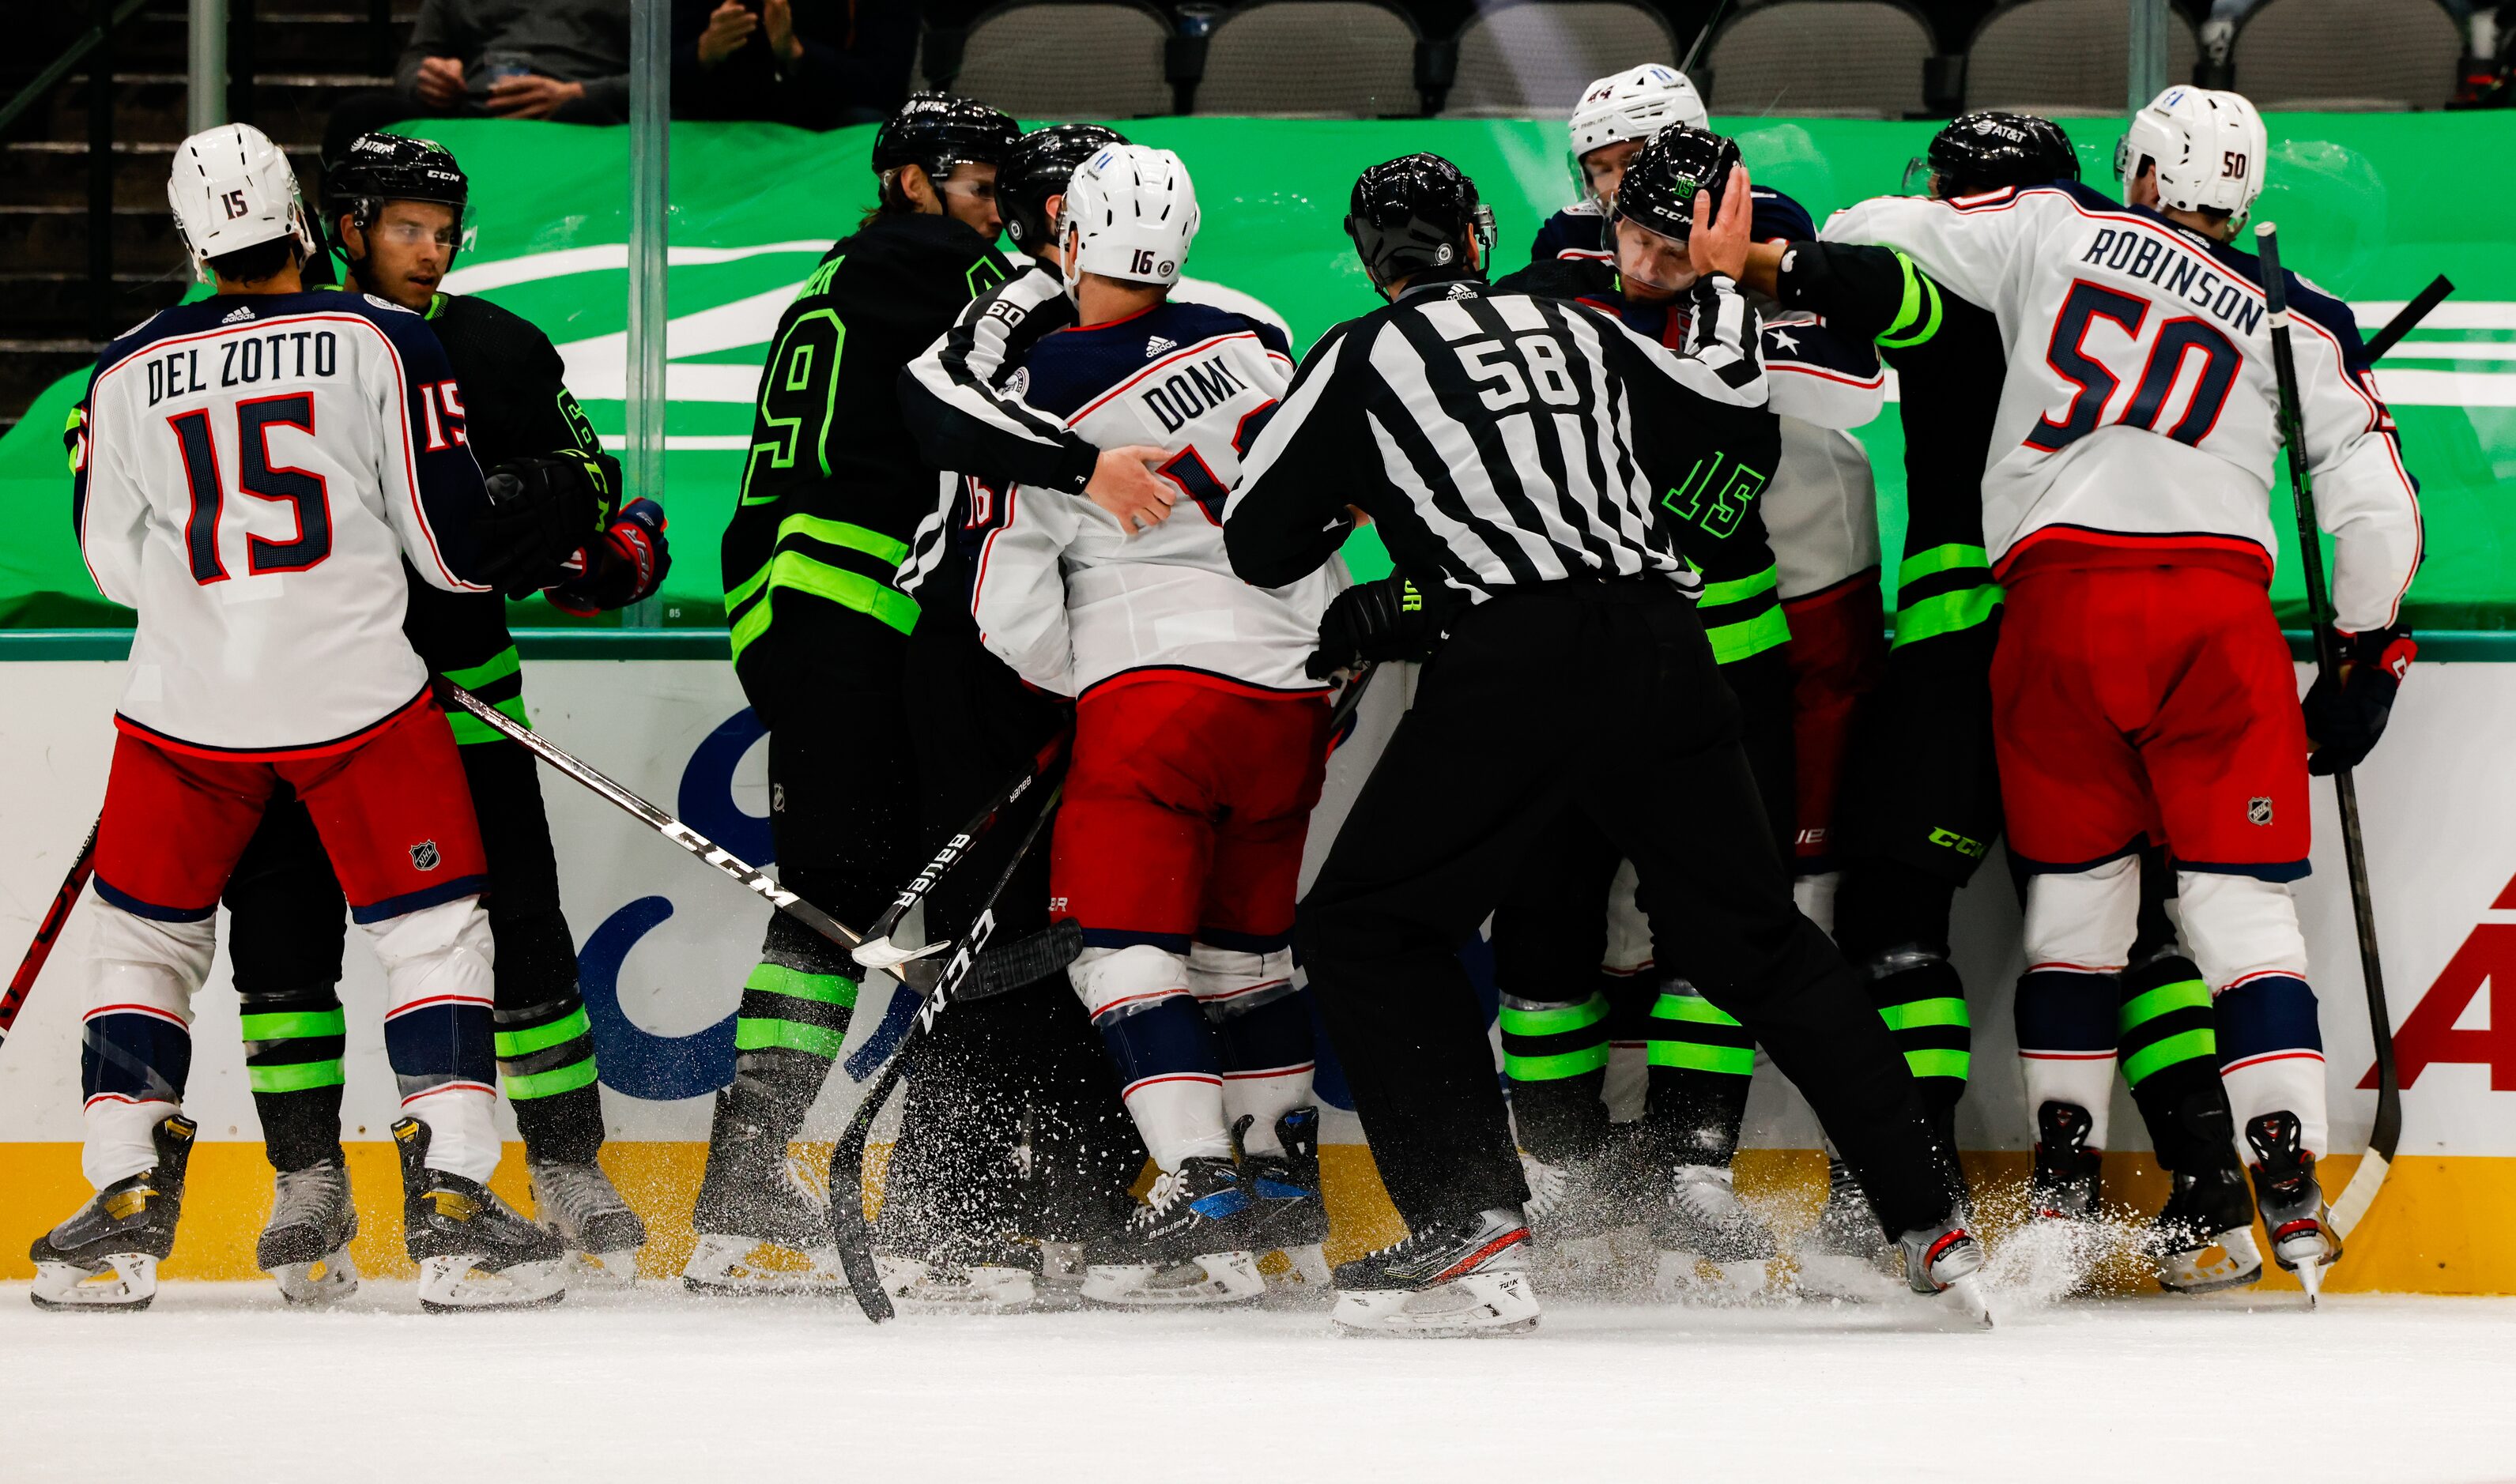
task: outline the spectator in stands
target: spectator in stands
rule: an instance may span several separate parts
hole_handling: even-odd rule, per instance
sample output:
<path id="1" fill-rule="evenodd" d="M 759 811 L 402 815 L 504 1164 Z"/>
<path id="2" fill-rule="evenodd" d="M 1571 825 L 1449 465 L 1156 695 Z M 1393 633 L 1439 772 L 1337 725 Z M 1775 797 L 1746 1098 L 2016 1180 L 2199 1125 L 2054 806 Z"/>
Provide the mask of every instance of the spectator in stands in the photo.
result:
<path id="1" fill-rule="evenodd" d="M 676 117 L 769 120 L 817 130 L 886 118 L 904 101 L 919 29 L 916 0 L 673 0 L 673 108 Z"/>
<path id="2" fill-rule="evenodd" d="M 625 122 L 629 113 L 630 0 L 424 0 L 408 45 L 398 62 L 393 91 L 354 95 L 337 105 L 325 132 L 325 159 L 339 159 L 350 139 L 391 123 L 422 116 L 485 116 L 600 124 Z"/>

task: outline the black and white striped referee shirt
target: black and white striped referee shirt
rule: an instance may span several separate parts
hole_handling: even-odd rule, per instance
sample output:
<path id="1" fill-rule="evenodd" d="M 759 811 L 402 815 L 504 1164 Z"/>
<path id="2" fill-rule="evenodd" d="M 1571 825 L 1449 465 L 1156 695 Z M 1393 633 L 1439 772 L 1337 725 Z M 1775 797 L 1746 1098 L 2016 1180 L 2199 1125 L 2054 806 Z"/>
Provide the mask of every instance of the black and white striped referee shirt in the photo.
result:
<path id="1" fill-rule="evenodd" d="M 1480 280 L 1414 283 L 1395 304 L 1332 329 L 1309 353 L 1279 407 L 1249 452 L 1225 515 L 1227 548 L 1237 575 L 1262 587 L 1283 586 L 1317 568 L 1350 533 L 1349 504 L 1371 515 L 1396 564 L 1420 580 L 1433 573 L 1471 602 L 1501 590 L 1581 577 L 1630 578 L 1659 573 L 1693 591 L 1700 584 L 1653 512 L 1655 502 L 1747 496 L 1775 465 L 1777 441 L 1753 312 L 1724 279 L 1698 285 L 1690 341 L 1681 353 L 1640 337 L 1612 316 L 1575 303 L 1494 292 Z"/>

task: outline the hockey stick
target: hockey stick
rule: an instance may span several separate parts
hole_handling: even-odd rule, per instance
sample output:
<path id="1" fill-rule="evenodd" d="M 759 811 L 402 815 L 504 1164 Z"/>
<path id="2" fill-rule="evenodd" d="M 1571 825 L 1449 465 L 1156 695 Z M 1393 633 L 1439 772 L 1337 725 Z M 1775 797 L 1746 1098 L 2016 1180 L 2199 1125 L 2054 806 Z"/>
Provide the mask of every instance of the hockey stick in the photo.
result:
<path id="1" fill-rule="evenodd" d="M 437 676 L 440 693 L 571 779 L 715 868 L 782 912 L 844 949 L 852 950 L 866 940 L 863 936 L 779 886 L 771 878 L 622 785 L 535 733 L 458 684 Z"/>
<path id="2" fill-rule="evenodd" d="M 1729 0 L 1717 0 L 1677 70 L 1692 81 L 1694 66 L 1729 5 Z"/>
<path id="3" fill-rule="evenodd" d="M 833 1149 L 827 1181 L 832 1238 L 853 1294 L 868 1320 L 878 1325 L 894 1317 L 895 1310 L 871 1255 L 869 1230 L 862 1216 L 862 1163 L 873 1121 L 904 1075 L 909 1052 L 919 1035 L 929 1032 L 944 1009 L 958 1000 L 978 997 L 964 988 L 995 928 L 995 907 L 1053 814 L 1062 794 L 1062 785 L 1047 795 L 974 922 L 960 938 L 881 1074 L 867 1092 Z M 1081 948 L 1080 932 L 1069 919 L 1013 946 L 1018 949 L 1048 939 Z M 1072 961 L 1070 953 L 1056 968 Z"/>
<path id="4" fill-rule="evenodd" d="M 1073 735 L 1069 726 L 1064 728 L 957 833 L 946 842 L 899 894 L 866 933 L 865 941 L 853 952 L 857 963 L 870 969 L 888 969 L 933 951 L 929 949 L 903 950 L 892 943 L 892 936 L 905 916 L 927 898 L 949 871 L 969 855 L 1010 807 L 1061 763 Z"/>
<path id="5" fill-rule="evenodd" d="M 2400 1090 L 2388 1004 L 2383 986 L 2369 879 L 2352 770 L 2344 767 L 2333 772 L 2379 1087 L 2376 1112 L 2366 1154 L 2339 1199 L 2330 1204 L 2329 1218 L 2335 1235 L 2344 1240 L 2371 1207 L 2397 1151 L 2401 1125 Z M 2307 458 L 2285 279 L 2280 264 L 2275 223 L 2264 222 L 2255 228 L 2271 330 L 2283 433 L 2298 527 L 2300 556 L 2320 677 L 2337 682 L 2340 665 L 2320 544 L 2320 530 Z"/>
<path id="6" fill-rule="evenodd" d="M 0 1043 L 5 1043 L 38 975 L 45 966 L 71 910 L 92 874 L 101 819 L 91 832 L 36 929 L 35 935 L 4 994 L 0 994 Z"/>
<path id="7" fill-rule="evenodd" d="M 2442 274 L 2437 276 L 2370 338 L 2364 345 L 2365 353 L 2369 361 L 2379 360 L 2424 319 L 2455 287 Z"/>

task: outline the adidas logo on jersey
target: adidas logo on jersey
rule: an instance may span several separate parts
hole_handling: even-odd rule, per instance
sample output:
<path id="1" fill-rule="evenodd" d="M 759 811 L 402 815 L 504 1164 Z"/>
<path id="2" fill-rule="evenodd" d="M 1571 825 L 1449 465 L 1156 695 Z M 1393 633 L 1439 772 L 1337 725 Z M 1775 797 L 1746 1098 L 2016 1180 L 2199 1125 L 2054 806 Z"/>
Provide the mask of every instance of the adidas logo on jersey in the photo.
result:
<path id="1" fill-rule="evenodd" d="M 250 306 L 239 306 L 221 319 L 220 324 L 231 324 L 256 318 Z"/>
<path id="2" fill-rule="evenodd" d="M 1154 335 L 1149 339 L 1146 350 L 1147 358 L 1153 358 L 1177 348 L 1177 342 L 1169 338 L 1158 335 Z"/>

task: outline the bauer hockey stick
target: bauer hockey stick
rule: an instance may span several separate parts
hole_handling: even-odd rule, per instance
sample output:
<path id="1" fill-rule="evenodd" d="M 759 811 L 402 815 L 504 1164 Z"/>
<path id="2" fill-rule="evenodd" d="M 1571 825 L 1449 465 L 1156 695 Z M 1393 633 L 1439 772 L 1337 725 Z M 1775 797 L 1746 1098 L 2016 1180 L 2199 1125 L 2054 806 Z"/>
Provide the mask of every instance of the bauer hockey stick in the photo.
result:
<path id="1" fill-rule="evenodd" d="M 101 819 L 91 832 L 36 929 L 34 938 L 0 1000 L 0 1044 L 5 1042 L 35 981 L 45 966 L 74 905 L 92 874 Z"/>
<path id="2" fill-rule="evenodd" d="M 862 1163 L 872 1124 L 903 1077 L 911 1049 L 920 1035 L 929 1032 L 944 1008 L 957 1000 L 977 997 L 964 988 L 995 929 L 995 907 L 1057 808 L 1063 784 L 1049 792 L 974 922 L 955 944 L 910 1025 L 833 1147 L 827 1182 L 832 1239 L 852 1293 L 868 1320 L 878 1325 L 894 1317 L 895 1310 L 872 1257 L 869 1231 L 862 1216 Z M 1081 949 L 1080 932 L 1069 918 L 1023 941 L 1025 945 L 1051 939 Z M 1018 986 L 1000 983 L 987 988 L 991 993 Z M 1056 967 L 1073 961 L 1069 951 Z M 1049 970 L 1021 981 L 1031 982 Z"/>
<path id="3" fill-rule="evenodd" d="M 901 949 L 891 939 L 908 913 L 928 898 L 943 879 L 974 850 L 1009 809 L 1061 764 L 1071 742 L 1071 727 L 1062 727 L 1056 736 L 961 829 L 946 842 L 898 895 L 866 933 L 865 941 L 853 952 L 857 963 L 870 969 L 888 969 L 933 951 L 929 949 Z"/>
<path id="4" fill-rule="evenodd" d="M 2398 1148 L 2401 1120 L 2400 1088 L 2387 1000 L 2383 986 L 2369 879 L 2352 770 L 2343 766 L 2333 773 L 2378 1081 L 2377 1108 L 2366 1154 L 2339 1199 L 2330 1204 L 2329 1218 L 2335 1235 L 2344 1240 L 2371 1207 Z M 2337 683 L 2340 664 L 2320 543 L 2320 529 L 2307 458 L 2285 279 L 2280 264 L 2275 223 L 2264 222 L 2254 227 L 2270 322 L 2283 434 L 2298 527 L 2300 557 L 2320 677 Z"/>

